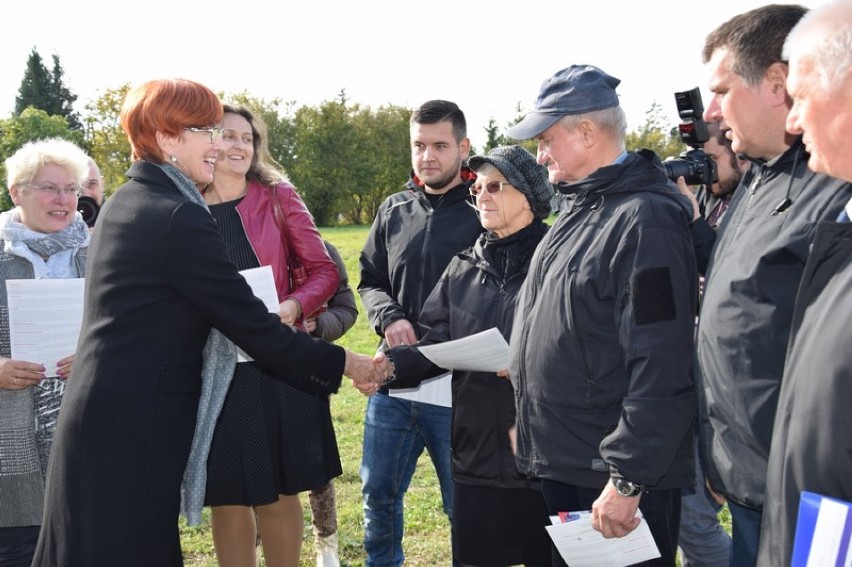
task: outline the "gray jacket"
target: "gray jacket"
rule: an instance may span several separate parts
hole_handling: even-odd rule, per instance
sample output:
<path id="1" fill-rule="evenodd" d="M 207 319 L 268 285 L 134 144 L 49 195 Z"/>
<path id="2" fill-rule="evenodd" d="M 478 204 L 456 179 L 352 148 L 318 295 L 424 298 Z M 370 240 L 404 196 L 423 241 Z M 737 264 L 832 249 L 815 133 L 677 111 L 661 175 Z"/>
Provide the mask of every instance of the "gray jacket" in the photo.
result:
<path id="1" fill-rule="evenodd" d="M 41 524 L 44 495 L 44 478 L 64 384 L 58 380 L 45 380 L 42 384 L 21 390 L 0 389 L 0 527 L 36 526 Z M 25 259 L 4 251 L 4 242 L 0 239 L 0 357 L 11 358 L 6 280 L 15 279 L 34 279 L 33 265 Z M 78 273 L 82 276 L 85 272 L 86 247 L 75 252 L 74 261 Z"/>
<path id="2" fill-rule="evenodd" d="M 807 166 L 808 156 L 799 140 L 785 153 L 769 162 L 753 164 L 736 193 L 720 229 L 708 267 L 698 327 L 697 354 L 699 387 L 701 447 L 705 455 L 706 473 L 714 487 L 736 503 L 756 509 L 763 507 L 770 442 L 796 295 L 818 221 L 835 218 L 852 194 L 850 184 L 811 171 Z M 786 198 L 792 203 L 783 208 Z"/>

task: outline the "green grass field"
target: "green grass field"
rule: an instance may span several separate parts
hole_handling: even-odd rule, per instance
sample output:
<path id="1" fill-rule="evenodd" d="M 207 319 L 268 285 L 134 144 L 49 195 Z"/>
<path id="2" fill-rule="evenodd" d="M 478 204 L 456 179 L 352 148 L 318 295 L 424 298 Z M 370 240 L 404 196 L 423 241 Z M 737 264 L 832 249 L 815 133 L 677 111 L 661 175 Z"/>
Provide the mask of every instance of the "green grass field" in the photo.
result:
<path id="1" fill-rule="evenodd" d="M 343 475 L 335 480 L 339 529 L 341 564 L 353 567 L 363 565 L 365 558 L 362 545 L 363 531 L 362 504 L 358 471 L 360 463 L 363 422 L 366 400 L 351 384 L 347 378 L 338 394 L 332 397 L 332 411 L 343 468 Z M 405 530 L 404 545 L 407 565 L 418 567 L 451 565 L 449 525 L 442 509 L 437 479 L 430 461 L 424 453 L 418 464 L 418 468 L 405 499 Z M 322 235 L 337 248 L 346 264 L 353 290 L 358 284 L 358 256 L 368 233 L 369 225 L 321 228 Z M 217 565 L 209 524 L 209 510 L 205 509 L 203 524 L 189 529 L 181 518 L 181 539 L 186 565 L 194 567 Z M 379 340 L 368 324 L 356 291 L 360 315 L 354 326 L 338 343 L 356 352 L 373 353 Z M 305 515 L 305 537 L 303 542 L 301 566 L 315 565 L 312 535 L 310 529 L 310 511 L 305 494 L 302 498 Z M 722 513 L 723 524 L 730 532 L 730 516 L 725 508 Z"/>

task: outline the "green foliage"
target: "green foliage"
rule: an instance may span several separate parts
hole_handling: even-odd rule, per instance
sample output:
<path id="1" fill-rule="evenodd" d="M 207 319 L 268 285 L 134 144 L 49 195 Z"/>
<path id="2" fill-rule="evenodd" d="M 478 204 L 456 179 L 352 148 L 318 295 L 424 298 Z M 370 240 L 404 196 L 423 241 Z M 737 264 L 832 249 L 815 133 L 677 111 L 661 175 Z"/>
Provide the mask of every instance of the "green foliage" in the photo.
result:
<path id="1" fill-rule="evenodd" d="M 348 109 L 342 102 L 326 101 L 318 108 L 302 107 L 295 112 L 294 142 L 298 152 L 290 168 L 291 177 L 318 224 L 327 225 L 334 223 L 343 192 L 353 184 L 353 171 L 361 165 L 355 162 L 359 141 L 351 117 L 359 108 Z"/>
<path id="2" fill-rule="evenodd" d="M 295 111 L 293 123 L 293 150 L 288 167 L 293 180 L 319 225 L 330 225 L 342 222 L 356 224 L 371 222 L 383 199 L 391 193 L 397 191 L 408 177 L 410 166 L 407 150 L 409 110 L 393 106 L 382 107 L 376 111 L 357 105 L 346 106 L 342 92 L 337 101 L 325 102 L 318 108 L 302 107 Z"/>
<path id="3" fill-rule="evenodd" d="M 500 146 L 512 145 L 516 142 L 500 133 L 501 130 L 496 123 L 495 119 L 491 116 L 487 125 L 484 129 L 486 131 L 487 137 L 485 145 L 482 150 L 481 155 L 487 154 L 493 149 Z"/>
<path id="4" fill-rule="evenodd" d="M 628 150 L 634 150 L 645 148 L 653 150 L 663 159 L 679 155 L 685 148 L 679 136 L 677 128 L 667 128 L 661 105 L 655 102 L 647 113 L 645 123 L 636 131 L 628 133 L 626 137 L 626 145 Z"/>
<path id="5" fill-rule="evenodd" d="M 347 187 L 348 207 L 344 206 L 343 219 L 354 224 L 371 223 L 384 199 L 391 194 L 399 191 L 409 176 L 411 165 L 409 150 L 409 123 L 411 110 L 396 106 L 383 106 L 375 112 L 367 111 L 361 113 L 356 124 L 357 131 L 362 141 L 360 149 L 362 155 L 358 157 L 361 167 L 360 174 L 351 187 Z"/>
<path id="6" fill-rule="evenodd" d="M 61 116 L 50 116 L 44 111 L 29 106 L 20 115 L 4 120 L 0 120 L 0 174 L 6 182 L 5 160 L 10 157 L 25 144 L 30 141 L 54 137 L 66 139 L 82 146 L 83 142 L 83 137 L 81 132 L 70 129 L 65 118 Z M 0 196 L 0 209 L 8 211 L 13 205 L 6 189 Z"/>
<path id="7" fill-rule="evenodd" d="M 30 106 L 44 111 L 51 116 L 61 116 L 66 118 L 70 128 L 74 130 L 81 130 L 82 126 L 78 115 L 73 109 L 73 104 L 77 98 L 64 84 L 63 77 L 64 73 L 58 55 L 53 55 L 53 70 L 49 72 L 37 51 L 34 47 L 27 61 L 26 70 L 16 99 L 15 114 L 20 115 Z"/>
<path id="8" fill-rule="evenodd" d="M 130 88 L 128 83 L 117 88 L 106 90 L 99 98 L 86 106 L 85 130 L 90 154 L 98 165 L 104 178 L 104 190 L 105 196 L 111 195 L 115 189 L 126 181 L 125 174 L 131 163 L 131 149 L 129 141 L 120 124 L 120 112 L 125 97 Z"/>

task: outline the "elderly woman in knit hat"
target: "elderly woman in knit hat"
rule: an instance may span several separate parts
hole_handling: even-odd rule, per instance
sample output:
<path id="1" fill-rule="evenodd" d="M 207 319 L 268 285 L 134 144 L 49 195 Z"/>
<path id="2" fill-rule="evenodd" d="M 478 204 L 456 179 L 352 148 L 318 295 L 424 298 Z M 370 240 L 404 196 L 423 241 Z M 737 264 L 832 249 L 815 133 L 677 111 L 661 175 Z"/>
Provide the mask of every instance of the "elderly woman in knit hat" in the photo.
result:
<path id="1" fill-rule="evenodd" d="M 517 145 L 494 148 L 488 155 L 470 157 L 469 164 L 478 176 L 469 190 L 485 231 L 472 247 L 454 257 L 424 305 L 420 319 L 424 334 L 419 346 L 457 339 L 495 327 L 509 340 L 517 296 L 525 278 L 533 252 L 548 228 L 543 220 L 550 215 L 553 191 L 545 170 L 528 151 Z M 454 559 L 461 565 L 550 565 L 550 543 L 544 527 L 550 521 L 536 481 L 517 473 L 509 436 L 516 420 L 512 383 L 495 373 L 453 370 L 452 383 L 453 418 L 452 437 L 454 492 L 452 536 Z M 398 346 L 385 353 L 395 366 L 394 387 L 410 387 L 444 372 L 423 356 L 415 346 Z"/>

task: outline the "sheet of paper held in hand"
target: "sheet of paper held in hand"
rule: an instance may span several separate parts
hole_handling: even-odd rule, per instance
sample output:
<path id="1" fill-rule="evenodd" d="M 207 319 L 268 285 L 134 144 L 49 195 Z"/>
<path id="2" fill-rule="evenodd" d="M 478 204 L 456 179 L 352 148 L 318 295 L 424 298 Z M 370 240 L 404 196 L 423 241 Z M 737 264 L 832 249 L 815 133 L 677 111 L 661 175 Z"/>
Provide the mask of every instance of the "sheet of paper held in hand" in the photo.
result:
<path id="1" fill-rule="evenodd" d="M 495 327 L 485 331 L 460 339 L 432 345 L 417 347 L 421 353 L 436 365 L 449 370 L 496 372 L 508 368 L 508 344 Z M 417 388 L 390 389 L 389 395 L 414 401 L 447 407 L 452 406 L 451 381 L 451 372 L 422 382 Z"/>
<path id="2" fill-rule="evenodd" d="M 591 526 L 591 511 L 569 512 L 564 523 L 559 516 L 551 516 L 552 525 L 545 527 L 565 562 L 572 567 L 622 567 L 657 558 L 661 556 L 646 521 L 642 520 L 637 528 L 622 538 L 606 538 Z M 637 517 L 642 517 L 641 511 L 637 510 Z"/>
<path id="3" fill-rule="evenodd" d="M 40 363 L 46 367 L 45 375 L 49 377 L 57 376 L 57 361 L 75 353 L 82 323 L 84 278 L 70 278 L 66 279 L 41 279 L 7 280 L 6 284 L 9 315 L 11 359 Z"/>
<path id="4" fill-rule="evenodd" d="M 255 295 L 263 301 L 270 313 L 279 313 L 279 303 L 271 266 L 267 265 L 261 267 L 244 270 L 239 272 L 246 280 Z M 237 346 L 238 362 L 252 361 L 253 359 L 249 356 L 241 349 Z"/>
<path id="5" fill-rule="evenodd" d="M 436 365 L 449 370 L 485 372 L 495 372 L 508 369 L 509 346 L 499 331 L 495 327 L 460 339 L 442 343 L 417 347 L 420 352 Z"/>

